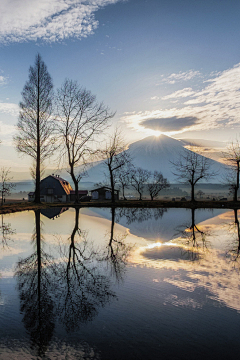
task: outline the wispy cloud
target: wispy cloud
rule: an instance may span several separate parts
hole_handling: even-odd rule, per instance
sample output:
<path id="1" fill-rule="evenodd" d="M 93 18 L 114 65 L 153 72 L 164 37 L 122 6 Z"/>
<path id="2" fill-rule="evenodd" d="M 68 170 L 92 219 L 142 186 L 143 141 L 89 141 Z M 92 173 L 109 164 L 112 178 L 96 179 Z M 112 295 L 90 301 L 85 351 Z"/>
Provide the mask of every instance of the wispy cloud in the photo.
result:
<path id="1" fill-rule="evenodd" d="M 184 89 L 176 91 L 173 93 L 169 95 L 162 97 L 162 100 L 174 99 L 187 97 L 195 94 L 195 92 L 191 89 L 193 88 L 184 88 Z"/>
<path id="2" fill-rule="evenodd" d="M 7 82 L 7 78 L 1 75 L 0 76 L 0 86 L 3 85 L 5 85 Z"/>
<path id="3" fill-rule="evenodd" d="M 131 127 L 137 130 L 146 132 L 146 120 L 152 119 L 156 119 L 158 123 L 165 122 L 167 118 L 171 124 L 171 134 L 176 133 L 188 130 L 204 130 L 225 127 L 240 126 L 239 116 L 240 108 L 240 85 L 239 81 L 240 75 L 240 63 L 232 68 L 219 73 L 214 77 L 210 78 L 208 82 L 204 81 L 202 83 L 203 89 L 200 91 L 195 91 L 190 88 L 184 88 L 162 98 L 162 100 L 178 100 L 178 107 L 136 113 L 132 115 L 126 116 L 122 119 Z M 172 118 L 181 119 L 187 119 L 194 118 L 198 120 L 190 124 L 189 120 L 185 123 L 181 120 L 181 129 L 179 128 L 177 120 L 175 123 L 176 125 L 175 130 L 173 125 Z M 169 107 L 169 103 L 165 104 Z M 185 99 L 190 96 L 190 99 Z"/>
<path id="4" fill-rule="evenodd" d="M 198 71 L 190 70 L 186 72 L 173 73 L 166 77 L 164 77 L 162 78 L 162 82 L 165 82 L 169 84 L 175 84 L 176 82 L 183 81 L 188 81 L 194 78 L 194 77 L 201 76 L 201 73 Z"/>
<path id="5" fill-rule="evenodd" d="M 149 99 L 153 100 L 158 100 L 160 98 L 158 96 L 154 96 Z"/>
<path id="6" fill-rule="evenodd" d="M 98 22 L 94 17 L 94 13 L 100 8 L 109 4 L 113 4 L 121 0 L 40 0 L 1 0 L 0 9 L 0 43 L 31 41 L 39 41 L 53 42 L 62 41 L 68 38 L 78 38 L 85 37 L 93 33 L 98 26 Z"/>

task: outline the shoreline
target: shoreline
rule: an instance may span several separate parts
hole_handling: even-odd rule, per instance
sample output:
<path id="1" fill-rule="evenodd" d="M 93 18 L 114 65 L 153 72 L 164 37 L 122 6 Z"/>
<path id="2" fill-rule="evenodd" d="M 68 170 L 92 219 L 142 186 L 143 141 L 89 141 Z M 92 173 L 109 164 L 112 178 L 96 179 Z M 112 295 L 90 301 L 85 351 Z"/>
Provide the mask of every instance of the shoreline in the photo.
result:
<path id="1" fill-rule="evenodd" d="M 78 204 L 70 203 L 47 203 L 35 204 L 31 202 L 11 202 L 7 203 L 0 207 L 0 214 L 8 214 L 17 212 L 28 211 L 32 211 L 56 207 L 81 208 L 90 208 L 94 207 L 99 208 L 99 207 L 110 208 L 119 208 L 123 207 L 130 208 L 169 208 L 202 209 L 206 208 L 211 209 L 215 208 L 220 209 L 240 209 L 240 201 L 236 202 L 232 201 L 193 201 L 195 202 L 187 201 L 175 201 L 153 200 L 120 200 L 113 203 L 106 201 L 98 201 L 82 202 Z"/>

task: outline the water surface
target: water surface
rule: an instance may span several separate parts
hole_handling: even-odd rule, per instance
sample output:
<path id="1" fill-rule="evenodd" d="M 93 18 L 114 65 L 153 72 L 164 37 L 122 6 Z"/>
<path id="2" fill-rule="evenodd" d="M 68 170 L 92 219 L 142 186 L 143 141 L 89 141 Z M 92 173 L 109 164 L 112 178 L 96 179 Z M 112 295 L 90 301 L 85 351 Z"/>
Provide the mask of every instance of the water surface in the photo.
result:
<path id="1" fill-rule="evenodd" d="M 240 330 L 240 295 L 239 280 L 240 250 L 238 212 L 223 210 L 149 209 L 85 209 L 77 210 L 64 208 L 41 211 L 17 213 L 1 216 L 0 239 L 0 359 L 200 359 L 204 357 L 208 359 L 234 359 L 238 356 L 240 348 L 238 337 Z"/>

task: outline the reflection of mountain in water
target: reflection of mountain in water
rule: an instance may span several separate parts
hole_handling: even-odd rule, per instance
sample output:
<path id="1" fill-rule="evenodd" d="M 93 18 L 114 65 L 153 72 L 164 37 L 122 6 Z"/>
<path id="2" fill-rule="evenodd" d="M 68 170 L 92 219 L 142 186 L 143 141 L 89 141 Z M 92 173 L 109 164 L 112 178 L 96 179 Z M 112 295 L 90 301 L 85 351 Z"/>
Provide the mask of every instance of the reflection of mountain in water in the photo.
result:
<path id="1" fill-rule="evenodd" d="M 53 219 L 54 221 L 54 218 L 58 217 L 63 213 L 68 210 L 68 207 L 57 207 L 53 208 L 43 209 L 41 211 L 41 214 L 50 219 Z"/>
<path id="2" fill-rule="evenodd" d="M 191 219 L 191 210 L 187 209 L 178 209 L 170 208 L 172 209 L 136 208 L 118 208 L 116 211 L 116 222 L 130 229 L 131 234 L 150 240 L 168 241 L 177 236 L 176 229 L 182 226 L 189 223 L 189 219 Z M 207 210 L 198 209 L 196 212 L 196 224 L 198 223 L 214 217 L 226 211 L 221 209 Z M 94 212 L 101 216 L 110 220 L 111 216 L 109 209 L 94 209 Z"/>

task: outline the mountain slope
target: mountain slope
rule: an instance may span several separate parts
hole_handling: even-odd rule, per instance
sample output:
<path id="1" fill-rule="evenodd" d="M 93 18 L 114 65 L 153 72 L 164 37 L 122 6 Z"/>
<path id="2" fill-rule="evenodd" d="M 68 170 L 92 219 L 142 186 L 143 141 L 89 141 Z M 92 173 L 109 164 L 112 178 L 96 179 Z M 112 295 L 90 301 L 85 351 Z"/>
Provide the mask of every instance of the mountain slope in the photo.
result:
<path id="1" fill-rule="evenodd" d="M 151 136 L 131 144 L 127 150 L 132 158 L 134 166 L 153 171 L 156 170 L 160 171 L 171 183 L 176 183 L 176 179 L 172 172 L 175 169 L 171 162 L 176 161 L 179 156 L 184 150 L 190 151 L 184 148 L 184 143 L 180 140 L 176 140 L 165 135 L 161 135 L 160 137 Z M 101 160 L 88 171 L 89 175 L 88 179 L 90 181 L 99 182 L 104 180 L 104 172 L 108 172 Z M 211 181 L 215 183 L 219 183 L 224 175 L 226 170 L 226 166 L 214 160 L 210 160 L 211 170 L 219 174 Z"/>

